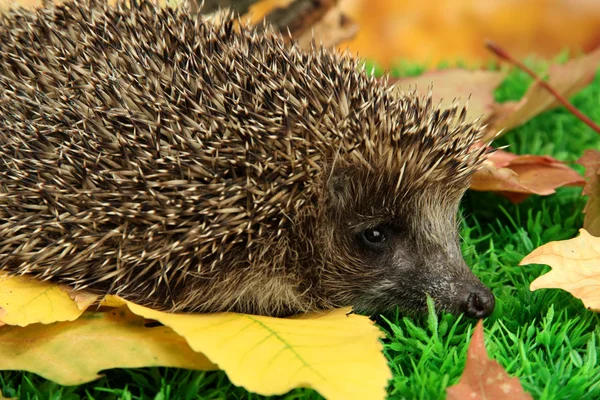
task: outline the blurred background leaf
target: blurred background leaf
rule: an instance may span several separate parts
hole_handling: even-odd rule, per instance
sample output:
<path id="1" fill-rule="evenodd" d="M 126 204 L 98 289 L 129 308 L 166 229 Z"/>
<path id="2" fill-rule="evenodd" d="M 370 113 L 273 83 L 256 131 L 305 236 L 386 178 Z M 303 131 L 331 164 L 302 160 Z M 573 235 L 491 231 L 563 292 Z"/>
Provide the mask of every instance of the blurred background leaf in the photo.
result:
<path id="1" fill-rule="evenodd" d="M 445 0 L 432 1 L 412 0 L 338 0 L 338 7 L 360 26 L 358 33 L 352 40 L 341 44 L 340 48 L 347 48 L 352 52 L 366 58 L 384 68 L 392 67 L 402 59 L 408 59 L 432 67 L 444 62 L 484 63 L 493 58 L 483 45 L 483 39 L 490 39 L 507 48 L 518 58 L 533 55 L 548 59 L 567 49 L 587 52 L 600 44 L 600 0 Z M 256 3 L 251 9 L 255 19 L 260 19 L 276 6 L 282 7 L 289 4 L 292 0 L 264 0 Z"/>

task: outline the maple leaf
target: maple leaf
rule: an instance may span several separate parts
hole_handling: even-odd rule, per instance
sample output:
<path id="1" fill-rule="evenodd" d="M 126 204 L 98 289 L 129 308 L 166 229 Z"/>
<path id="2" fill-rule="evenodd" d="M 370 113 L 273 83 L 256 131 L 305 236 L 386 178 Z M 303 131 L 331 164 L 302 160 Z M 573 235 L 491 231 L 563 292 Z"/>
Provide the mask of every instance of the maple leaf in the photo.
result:
<path id="1" fill-rule="evenodd" d="M 482 320 L 479 320 L 476 326 L 468 349 L 466 365 L 460 380 L 456 385 L 447 388 L 447 400 L 462 400 L 466 399 L 477 400 L 491 399 L 498 400 L 527 400 L 532 399 L 531 395 L 524 391 L 518 378 L 509 376 L 499 363 L 489 358 L 484 343 L 484 333 Z"/>
<path id="2" fill-rule="evenodd" d="M 99 371 L 111 368 L 133 368 L 155 366 L 166 366 L 199 370 L 213 370 L 218 368 L 204 356 L 192 350 L 185 340 L 169 328 L 163 326 L 148 328 L 144 326 L 144 318 L 130 312 L 126 307 L 104 312 L 86 312 L 76 320 L 71 322 L 59 322 L 47 325 L 32 324 L 25 327 L 7 326 L 0 328 L 0 370 L 22 370 L 31 372 L 63 385 L 76 385 L 99 379 Z"/>
<path id="3" fill-rule="evenodd" d="M 582 185 L 585 181 L 577 172 L 563 163 L 549 156 L 517 155 L 498 149 L 482 166 L 474 175 L 470 189 L 478 191 L 490 191 L 497 192 L 516 203 L 522 201 L 531 194 L 545 195 L 554 194 L 556 188 L 564 186 L 575 186 Z"/>
<path id="4" fill-rule="evenodd" d="M 580 229 L 580 236 L 569 240 L 550 242 L 536 249 L 522 260 L 520 265 L 533 264 L 546 264 L 551 266 L 552 270 L 546 274 L 539 277 L 531 283 L 530 290 L 534 291 L 543 288 L 558 288 L 568 291 L 574 296 L 582 300 L 586 308 L 597 312 L 600 311 L 600 239 L 591 235 L 584 229 Z"/>
<path id="5" fill-rule="evenodd" d="M 501 131 L 506 132 L 525 123 L 537 115 L 560 105 L 556 98 L 537 82 L 532 84 L 524 96 L 518 102 L 508 102 L 496 105 L 492 116 L 487 120 L 488 126 L 486 133 L 482 141 L 486 142 L 493 138 Z M 584 56 L 561 65 L 555 64 L 550 66 L 548 70 L 548 84 L 554 88 L 562 97 L 569 98 L 591 83 L 600 65 L 600 47 L 594 51 Z"/>
<path id="6" fill-rule="evenodd" d="M 506 73 L 495 71 L 457 69 L 430 71 L 416 77 L 393 79 L 389 81 L 400 89 L 411 88 L 424 95 L 428 93 L 430 87 L 432 87 L 432 99 L 434 104 L 440 102 L 445 107 L 449 107 L 456 98 L 461 99 L 463 104 L 468 100 L 467 120 L 474 120 L 488 114 L 491 115 L 495 102 L 493 94 L 493 90 L 502 82 L 506 75 Z"/>
<path id="7" fill-rule="evenodd" d="M 585 177 L 587 181 L 582 194 L 589 196 L 588 201 L 584 209 L 585 216 L 584 223 L 584 227 L 587 232 L 595 236 L 600 236 L 600 151 L 591 149 L 585 151 L 582 157 L 576 162 L 585 167 Z"/>

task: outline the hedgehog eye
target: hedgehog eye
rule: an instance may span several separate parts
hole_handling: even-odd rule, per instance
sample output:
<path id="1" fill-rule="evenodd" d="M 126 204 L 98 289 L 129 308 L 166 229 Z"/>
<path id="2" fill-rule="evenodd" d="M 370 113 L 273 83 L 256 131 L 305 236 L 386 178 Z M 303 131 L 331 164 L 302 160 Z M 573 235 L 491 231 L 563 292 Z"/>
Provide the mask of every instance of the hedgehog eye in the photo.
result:
<path id="1" fill-rule="evenodd" d="M 370 245 L 379 245 L 383 243 L 388 239 L 383 229 L 379 227 L 367 229 L 362 232 L 362 237 L 365 242 Z"/>

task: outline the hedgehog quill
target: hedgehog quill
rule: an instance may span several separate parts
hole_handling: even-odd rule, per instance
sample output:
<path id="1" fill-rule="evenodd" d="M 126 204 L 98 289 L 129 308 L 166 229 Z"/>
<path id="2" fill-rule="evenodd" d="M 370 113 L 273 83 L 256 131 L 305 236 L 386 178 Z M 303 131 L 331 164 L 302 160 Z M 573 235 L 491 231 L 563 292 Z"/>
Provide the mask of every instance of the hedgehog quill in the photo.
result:
<path id="1" fill-rule="evenodd" d="M 321 48 L 304 51 L 269 30 L 259 32 L 231 15 L 218 22 L 207 22 L 199 15 L 183 9 L 161 8 L 147 1 L 109 5 L 104 1 L 71 1 L 30 11 L 15 9 L 2 14 L 0 29 L 0 271 L 27 275 L 103 295 L 112 294 L 159 310 L 194 312 L 232 311 L 277 316 L 344 306 L 372 314 L 398 307 L 405 312 L 424 312 L 428 293 L 440 309 L 481 319 L 494 309 L 494 296 L 467 267 L 460 252 L 456 217 L 460 200 L 470 183 L 470 177 L 488 155 L 486 148 L 471 149 L 481 132 L 479 124 L 465 120 L 465 110 L 455 106 L 444 110 L 414 93 L 401 94 L 363 71 L 358 59 Z"/>

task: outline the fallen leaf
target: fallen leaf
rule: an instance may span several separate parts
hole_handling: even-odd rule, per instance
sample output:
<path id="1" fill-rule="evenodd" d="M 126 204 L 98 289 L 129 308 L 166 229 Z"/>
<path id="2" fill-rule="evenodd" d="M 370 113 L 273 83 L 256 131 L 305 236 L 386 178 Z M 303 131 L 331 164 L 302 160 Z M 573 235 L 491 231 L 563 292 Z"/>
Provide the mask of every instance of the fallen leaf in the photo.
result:
<path id="1" fill-rule="evenodd" d="M 315 24 L 312 28 L 297 38 L 298 45 L 305 49 L 309 49 L 312 41 L 323 46 L 323 47 L 328 48 L 335 46 L 344 41 L 352 39 L 357 33 L 359 29 L 358 25 L 341 11 L 339 7 L 334 7 L 325 14 L 322 19 Z"/>
<path id="2" fill-rule="evenodd" d="M 516 203 L 522 201 L 531 194 L 542 195 L 549 195 L 555 193 L 556 188 L 564 186 L 574 186 L 583 185 L 585 181 L 577 172 L 563 163 L 549 156 L 517 155 L 498 149 L 482 166 L 473 176 L 473 180 L 470 189 L 478 191 L 490 191 L 497 192 Z"/>
<path id="3" fill-rule="evenodd" d="M 75 291 L 70 287 L 66 285 L 58 285 L 62 290 L 68 293 L 70 298 L 75 302 L 77 306 L 80 310 L 84 311 L 89 308 L 93 304 L 98 302 L 100 296 L 86 292 L 82 291 Z"/>
<path id="4" fill-rule="evenodd" d="M 385 357 L 382 353 L 381 331 L 366 317 L 348 313 L 351 309 L 340 309 L 288 318 L 278 318 L 232 313 L 195 315 L 171 314 L 149 309 L 127 302 L 129 309 L 136 314 L 160 322 L 186 338 L 192 349 L 205 355 L 227 373 L 232 383 L 262 395 L 279 395 L 298 387 L 312 387 L 328 399 L 385 399 L 387 383 L 392 376 Z"/>
<path id="5" fill-rule="evenodd" d="M 594 236 L 600 236 L 600 151 L 591 149 L 587 149 L 577 162 L 581 165 L 585 167 L 585 177 L 587 181 L 582 194 L 589 196 L 588 201 L 584 209 L 585 216 L 584 223 L 584 227 L 588 232 Z"/>
<path id="6" fill-rule="evenodd" d="M 600 23 L 600 3 L 594 0 L 515 0 L 493 1 L 453 0 L 436 1 L 406 0 L 339 0 L 338 4 L 344 12 L 357 22 L 361 28 L 357 36 L 351 41 L 340 46 L 341 51 L 347 48 L 352 52 L 368 59 L 385 69 L 396 67 L 400 60 L 409 60 L 432 68 L 443 62 L 453 63 L 458 60 L 467 65 L 483 64 L 494 57 L 483 45 L 483 38 L 489 38 L 509 49 L 511 53 L 520 58 L 532 55 L 542 58 L 552 58 L 566 49 L 591 49 L 599 43 L 598 27 Z M 263 0 L 254 4 L 252 12 L 259 19 L 275 6 L 285 6 L 292 0 Z"/>
<path id="7" fill-rule="evenodd" d="M 392 376 L 380 342 L 382 333 L 369 318 L 349 313 L 350 309 L 341 309 L 286 318 L 278 318 L 232 313 L 208 314 L 176 314 L 161 312 L 127 302 L 115 296 L 106 296 L 100 304 L 106 307 L 126 307 L 138 316 L 158 321 L 187 341 L 192 350 L 208 357 L 195 360 L 192 366 L 185 366 L 186 349 L 172 348 L 172 341 L 155 339 L 149 333 L 166 331 L 149 331 L 137 321 L 124 314 L 107 321 L 109 312 L 100 313 L 86 312 L 74 322 L 63 322 L 49 325 L 31 324 L 38 311 L 54 306 L 53 297 L 49 297 L 40 308 L 18 308 L 28 319 L 29 325 L 24 328 L 5 326 L 0 328 L 0 369 L 15 369 L 32 371 L 62 384 L 76 384 L 95 379 L 99 369 L 161 365 L 200 369 L 210 369 L 217 365 L 226 372 L 233 383 L 264 396 L 282 394 L 296 387 L 311 387 L 329 399 L 370 398 L 385 398 L 387 382 Z M 162 350 L 174 358 L 157 357 L 149 361 L 133 344 L 137 341 L 130 334 L 135 327 L 134 333 L 155 340 L 154 344 L 140 343 L 143 348 L 151 347 L 157 355 L 162 342 L 167 344 Z M 0 282 L 0 288 L 13 287 L 17 289 L 0 296 L 0 301 L 12 300 L 22 292 L 28 295 L 19 285 L 32 286 L 33 280 L 11 278 Z M 58 308 L 79 309 L 68 293 L 54 287 L 61 295 Z M 42 342 L 51 347 L 38 353 L 32 350 L 19 353 L 25 344 L 35 349 Z M 34 288 L 33 293 L 51 289 L 45 283 L 38 283 Z M 86 367 L 82 366 L 89 357 L 98 361 Z M 66 359 L 65 363 L 52 368 L 58 358 Z M 31 301 L 30 297 L 17 298 L 20 303 Z M 123 324 L 123 333 L 119 333 L 119 317 Z M 92 350 L 104 354 L 102 358 Z M 182 360 L 177 354 L 183 350 Z"/>
<path id="8" fill-rule="evenodd" d="M 496 105 L 493 114 L 487 121 L 488 127 L 483 142 L 491 139 L 500 131 L 506 132 L 511 129 L 519 126 L 541 113 L 547 111 L 560 105 L 553 95 L 538 83 L 533 83 L 521 100 L 517 102 L 508 102 Z M 548 74 L 548 83 L 560 94 L 567 99 L 574 95 L 592 82 L 600 64 L 600 47 L 594 51 L 584 56 L 560 65 L 556 64 L 549 67 Z"/>
<path id="9" fill-rule="evenodd" d="M 494 89 L 504 80 L 506 74 L 498 71 L 455 69 L 448 69 L 423 73 L 416 77 L 403 78 L 389 80 L 397 87 L 405 91 L 409 89 L 416 89 L 420 94 L 424 95 L 428 93 L 430 87 L 433 86 L 432 97 L 434 103 L 441 102 L 444 107 L 450 106 L 455 99 L 460 99 L 463 105 L 468 100 L 467 120 L 474 120 L 485 115 L 491 115 L 495 102 L 493 94 Z"/>
<path id="10" fill-rule="evenodd" d="M 523 400 L 532 399 L 531 395 L 524 391 L 518 378 L 509 376 L 499 363 L 489 358 L 484 343 L 484 333 L 482 320 L 479 320 L 476 326 L 468 349 L 466 365 L 462 376 L 459 382 L 454 386 L 447 388 L 447 400 L 483 400 L 487 399 L 502 400 Z"/>
<path id="11" fill-rule="evenodd" d="M 558 288 L 568 291 L 574 296 L 582 300 L 585 307 L 596 312 L 600 311 L 600 238 L 592 236 L 584 229 L 580 229 L 580 235 L 573 239 L 548 243 L 536 249 L 522 260 L 520 265 L 533 264 L 546 264 L 551 266 L 552 270 L 546 274 L 539 277 L 531 283 L 530 290 L 534 291 L 543 288 Z"/>
<path id="12" fill-rule="evenodd" d="M 82 304 L 72 300 L 69 294 L 58 286 L 51 283 L 38 281 L 25 276 L 14 276 L 0 275 L 0 322 L 9 325 L 25 326 L 35 323 L 47 324 L 60 321 L 72 321 L 76 319 L 83 313 Z"/>
<path id="13" fill-rule="evenodd" d="M 134 368 L 156 366 L 184 368 L 198 370 L 213 370 L 218 368 L 205 357 L 193 351 L 184 339 L 169 328 L 163 326 L 148 328 L 144 326 L 144 318 L 130 312 L 126 306 L 106 312 L 85 312 L 74 322 L 59 322 L 47 325 L 33 324 L 23 327 L 5 326 L 0 328 L 0 370 L 18 370 L 32 372 L 62 385 L 77 385 L 92 381 L 100 377 L 99 372 L 111 368 Z"/>

